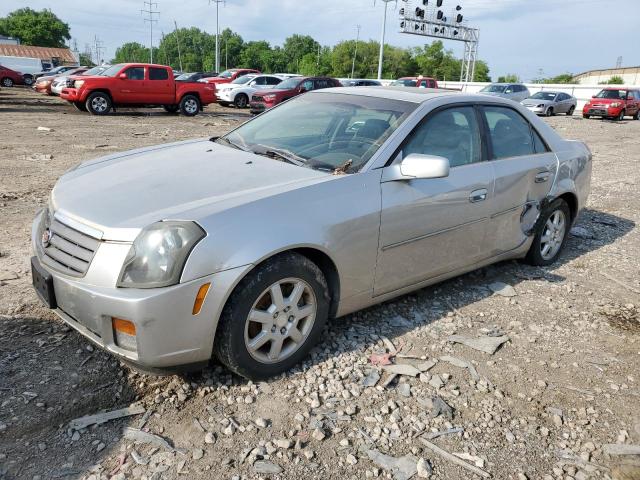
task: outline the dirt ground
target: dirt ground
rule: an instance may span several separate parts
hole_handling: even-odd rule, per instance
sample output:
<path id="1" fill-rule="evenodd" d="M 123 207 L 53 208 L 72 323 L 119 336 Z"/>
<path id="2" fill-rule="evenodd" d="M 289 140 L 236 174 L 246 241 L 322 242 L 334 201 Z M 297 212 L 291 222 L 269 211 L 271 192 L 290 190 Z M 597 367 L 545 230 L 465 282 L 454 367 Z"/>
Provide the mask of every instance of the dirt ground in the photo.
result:
<path id="1" fill-rule="evenodd" d="M 297 479 L 426 478 L 443 479 L 482 478 L 511 479 L 640 479 L 639 456 L 615 454 L 609 444 L 640 444 L 640 234 L 636 225 L 640 220 L 640 121 L 615 122 L 558 116 L 547 120 L 563 137 L 586 141 L 595 155 L 591 199 L 559 263 L 551 268 L 532 268 L 513 261 L 499 264 L 331 322 L 311 357 L 296 370 L 265 383 L 251 384 L 214 365 L 201 373 L 161 378 L 137 374 L 96 348 L 40 305 L 30 285 L 30 224 L 37 210 L 44 206 L 57 177 L 81 161 L 117 151 L 177 140 L 221 134 L 248 118 L 246 111 L 209 106 L 203 115 L 190 119 L 157 111 L 122 111 L 102 119 L 80 113 L 60 100 L 17 88 L 0 90 L 0 479 L 100 478 L 185 479 Z M 69 422 L 75 418 L 135 405 L 146 413 L 74 430 Z M 370 363 L 370 355 L 398 349 L 394 362 L 417 367 L 421 375 L 401 375 L 384 387 L 390 373 Z M 493 355 L 448 340 L 452 334 L 510 339 Z M 495 281 L 513 287 L 494 294 Z M 475 473 L 454 463 L 452 457 L 476 468 Z M 460 457 L 441 456 L 442 450 Z"/>

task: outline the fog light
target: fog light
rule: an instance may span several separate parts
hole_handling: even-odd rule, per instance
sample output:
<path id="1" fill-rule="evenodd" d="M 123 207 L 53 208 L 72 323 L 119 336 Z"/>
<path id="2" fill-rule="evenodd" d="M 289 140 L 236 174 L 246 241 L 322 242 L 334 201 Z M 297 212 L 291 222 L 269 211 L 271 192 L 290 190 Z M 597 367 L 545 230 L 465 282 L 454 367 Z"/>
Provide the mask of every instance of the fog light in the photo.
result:
<path id="1" fill-rule="evenodd" d="M 207 283 L 201 286 L 197 294 L 194 304 L 192 314 L 194 315 L 198 315 L 202 308 L 203 304 L 205 300 L 211 284 Z"/>
<path id="2" fill-rule="evenodd" d="M 117 346 L 123 349 L 131 351 L 137 351 L 136 329 L 135 325 L 131 322 L 127 320 L 116 318 L 112 318 L 112 321 L 114 333 L 114 339 Z"/>

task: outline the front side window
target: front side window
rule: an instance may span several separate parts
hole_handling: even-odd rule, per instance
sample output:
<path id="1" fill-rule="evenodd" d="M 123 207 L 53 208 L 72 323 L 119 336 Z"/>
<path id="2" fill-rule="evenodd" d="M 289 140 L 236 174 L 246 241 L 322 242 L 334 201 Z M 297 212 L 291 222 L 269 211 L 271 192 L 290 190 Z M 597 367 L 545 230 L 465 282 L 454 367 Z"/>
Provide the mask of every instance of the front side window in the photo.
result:
<path id="1" fill-rule="evenodd" d="M 527 121 L 515 111 L 509 108 L 501 107 L 484 107 L 483 111 L 489 128 L 494 160 L 527 155 L 531 155 L 535 153 L 531 131 L 531 127 Z"/>
<path id="2" fill-rule="evenodd" d="M 402 150 L 404 156 L 414 153 L 419 154 L 440 156 L 448 159 L 452 168 L 482 161 L 481 137 L 474 107 L 455 107 L 438 112 L 429 117 L 411 134 Z"/>
<path id="3" fill-rule="evenodd" d="M 145 78 L 144 67 L 131 67 L 124 72 L 129 80 L 144 80 Z"/>
<path id="4" fill-rule="evenodd" d="M 314 84 L 313 80 L 307 80 L 303 82 L 301 86 L 304 91 L 310 91 L 314 89 Z"/>
<path id="5" fill-rule="evenodd" d="M 169 76 L 168 71 L 164 69 L 152 67 L 150 69 L 149 75 L 149 79 L 152 80 L 168 80 Z"/>
<path id="6" fill-rule="evenodd" d="M 327 79 L 318 79 L 314 81 L 316 89 L 318 89 L 329 88 L 333 86 Z"/>

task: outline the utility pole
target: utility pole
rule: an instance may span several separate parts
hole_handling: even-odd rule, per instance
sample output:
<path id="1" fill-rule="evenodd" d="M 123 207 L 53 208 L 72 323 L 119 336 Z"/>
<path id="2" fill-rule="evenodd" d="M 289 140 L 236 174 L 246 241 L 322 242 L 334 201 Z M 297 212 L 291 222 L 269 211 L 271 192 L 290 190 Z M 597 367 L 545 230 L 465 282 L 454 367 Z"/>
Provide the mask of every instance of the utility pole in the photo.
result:
<path id="1" fill-rule="evenodd" d="M 158 8 L 158 3 L 154 2 L 150 0 L 144 0 L 144 9 L 142 9 L 140 13 L 148 15 L 144 19 L 145 24 L 147 21 L 150 25 L 150 63 L 153 63 L 153 24 L 158 22 L 156 15 L 159 16 L 160 12 L 157 10 L 153 10 Z"/>
<path id="2" fill-rule="evenodd" d="M 177 46 L 179 58 L 179 62 L 180 70 L 181 72 L 185 72 L 183 70 L 181 55 L 180 42 L 178 30 L 177 21 L 174 20 L 175 29 L 175 33 L 177 42 Z"/>
<path id="3" fill-rule="evenodd" d="M 318 44 L 318 50 L 317 61 L 316 74 L 319 75 L 320 73 L 320 62 L 321 50 L 321 46 L 322 45 Z"/>
<path id="4" fill-rule="evenodd" d="M 359 39 L 360 32 L 361 28 L 361 25 L 357 25 L 357 34 L 354 53 L 352 65 L 351 77 L 350 78 L 354 79 L 355 66 L 357 54 Z"/>
<path id="5" fill-rule="evenodd" d="M 103 43 L 96 34 L 94 38 L 95 64 L 100 66 L 101 62 L 102 52 L 105 48 L 103 47 Z"/>
<path id="6" fill-rule="evenodd" d="M 378 80 L 382 79 L 383 62 L 384 52 L 384 48 L 386 32 L 386 27 L 387 15 L 388 3 L 394 1 L 397 3 L 397 0 L 381 0 L 384 4 L 384 15 L 383 19 L 380 46 L 379 56 L 378 73 Z"/>
<path id="7" fill-rule="evenodd" d="M 216 9 L 216 43 L 215 50 L 216 48 L 215 57 L 215 68 L 216 72 L 220 73 L 220 58 L 219 37 L 220 33 L 219 28 L 219 7 L 221 3 L 226 5 L 226 0 L 209 0 L 209 4 L 215 3 Z"/>

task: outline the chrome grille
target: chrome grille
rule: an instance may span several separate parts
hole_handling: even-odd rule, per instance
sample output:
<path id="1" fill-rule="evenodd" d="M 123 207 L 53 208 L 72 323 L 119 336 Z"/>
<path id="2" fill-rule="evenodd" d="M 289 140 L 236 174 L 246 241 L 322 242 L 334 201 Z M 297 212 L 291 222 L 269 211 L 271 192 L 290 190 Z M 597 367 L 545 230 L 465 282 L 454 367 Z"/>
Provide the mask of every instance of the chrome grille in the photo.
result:
<path id="1" fill-rule="evenodd" d="M 44 235 L 41 243 L 42 251 L 42 262 L 51 268 L 71 276 L 81 277 L 85 275 L 100 243 L 99 240 L 86 234 L 72 228 L 64 224 L 57 219 L 53 219 L 48 228 L 49 232 L 49 239 L 45 242 Z M 43 232 L 47 230 L 46 225 Z"/>
<path id="2" fill-rule="evenodd" d="M 265 99 L 261 96 L 254 96 L 256 95 L 252 96 L 252 101 L 257 102 L 263 102 L 264 100 Z"/>

